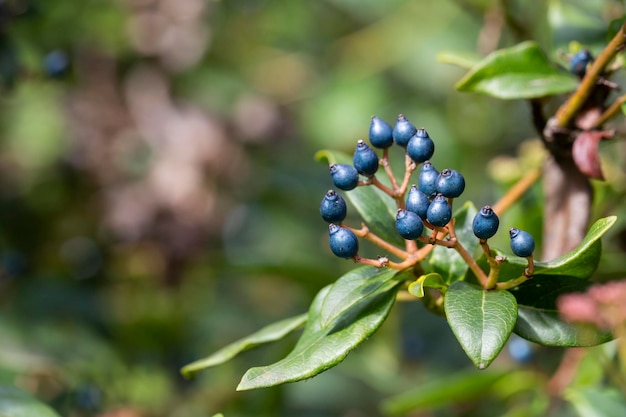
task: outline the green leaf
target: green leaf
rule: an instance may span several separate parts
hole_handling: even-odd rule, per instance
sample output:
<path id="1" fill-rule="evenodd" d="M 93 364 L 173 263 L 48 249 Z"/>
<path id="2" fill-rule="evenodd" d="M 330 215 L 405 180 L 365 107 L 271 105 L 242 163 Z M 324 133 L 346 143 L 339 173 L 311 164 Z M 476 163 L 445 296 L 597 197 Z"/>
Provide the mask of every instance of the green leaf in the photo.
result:
<path id="1" fill-rule="evenodd" d="M 0 417 L 59 417 L 59 415 L 51 408 L 38 400 L 29 394 L 15 387 L 7 385 L 0 385 Z"/>
<path id="2" fill-rule="evenodd" d="M 186 378 L 190 378 L 194 377 L 196 373 L 204 369 L 218 365 L 228 361 L 242 352 L 251 349 L 260 345 L 276 341 L 281 339 L 291 332 L 302 327 L 307 319 L 307 314 L 305 313 L 300 315 L 282 320 L 269 325 L 250 335 L 234 342 L 219 350 L 206 358 L 196 361 L 183 367 L 181 372 Z"/>
<path id="3" fill-rule="evenodd" d="M 387 399 L 383 402 L 381 407 L 384 415 L 398 415 L 410 413 L 418 414 L 442 408 L 448 405 L 462 403 L 468 401 L 475 401 L 490 394 L 490 388 L 507 373 L 489 371 L 481 372 L 472 370 L 458 373 L 420 385 L 409 391 Z"/>
<path id="4" fill-rule="evenodd" d="M 449 284 L 463 279 L 469 268 L 467 264 L 459 254 L 453 249 L 438 245 L 435 247 L 427 261 L 430 270 L 441 275 L 444 281 Z M 455 230 L 458 239 L 470 254 L 474 253 L 479 243 L 472 230 L 472 225 L 473 219 L 476 213 L 476 209 L 471 202 L 467 202 L 454 214 L 455 222 Z"/>
<path id="5" fill-rule="evenodd" d="M 563 395 L 574 407 L 581 417 L 621 417 L 626 416 L 626 400 L 623 393 L 617 389 L 609 387 L 589 387 L 585 388 L 568 388 L 564 391 Z"/>
<path id="6" fill-rule="evenodd" d="M 511 290 L 517 301 L 518 307 L 518 317 L 514 332 L 526 339 L 547 346 L 560 346 L 567 347 L 590 346 L 606 342 L 611 339 L 611 335 L 589 326 L 584 327 L 562 321 L 559 316 L 556 304 L 557 297 L 567 293 L 586 291 L 590 284 L 586 281 L 568 276 L 535 275 L 532 279 Z"/>
<path id="7" fill-rule="evenodd" d="M 397 289 L 405 273 L 398 273 L 392 270 L 369 267 L 361 267 L 350 272 L 340 278 L 333 284 L 321 290 L 311 304 L 305 329 L 297 344 L 287 357 L 271 365 L 251 369 L 246 372 L 236 390 L 244 390 L 272 386 L 284 383 L 297 381 L 312 377 L 338 364 L 355 348 L 377 330 L 384 321 L 394 303 Z"/>
<path id="8" fill-rule="evenodd" d="M 448 287 L 439 274 L 435 273 L 432 273 L 420 276 L 417 280 L 408 285 L 408 292 L 418 298 L 423 298 L 425 294 L 424 291 L 424 287 L 437 289 L 445 293 Z"/>
<path id="9" fill-rule="evenodd" d="M 571 74 L 558 68 L 549 61 L 536 42 L 528 41 L 512 47 L 495 51 L 490 54 L 480 62 L 462 79 L 456 85 L 457 90 L 467 92 L 476 92 L 502 99 L 534 98 L 571 92 L 577 88 L 578 80 Z"/>
<path id="10" fill-rule="evenodd" d="M 515 298 L 507 291 L 486 291 L 481 288 L 463 281 L 457 281 L 450 286 L 444 298 L 444 306 L 448 322 L 452 330 L 465 352 L 479 369 L 484 369 L 494 360 L 508 339 L 517 319 L 517 306 Z"/>
<path id="11" fill-rule="evenodd" d="M 591 277 L 599 264 L 601 253 L 601 243 L 600 239 L 616 222 L 616 216 L 610 216 L 598 220 L 593 224 L 580 245 L 570 252 L 548 262 L 535 262 L 535 276 L 540 275 L 546 275 L 557 276 L 562 275 L 585 280 Z M 499 251 L 493 251 L 498 255 L 505 256 L 506 260 L 501 267 L 499 281 L 505 281 L 521 276 L 527 266 L 527 259 L 513 256 L 508 256 L 504 253 Z M 487 263 L 483 255 L 479 262 L 480 266 L 485 266 Z"/>
<path id="12" fill-rule="evenodd" d="M 399 246 L 404 247 L 405 243 L 398 233 L 395 228 L 395 219 L 397 208 L 393 199 L 374 186 L 360 186 L 345 193 L 352 206 L 359 214 L 368 227 L 373 233 L 386 240 Z M 331 150 L 323 150 L 316 153 L 315 158 L 320 161 L 325 161 L 329 164 L 339 163 L 352 164 L 352 157 L 342 152 Z"/>

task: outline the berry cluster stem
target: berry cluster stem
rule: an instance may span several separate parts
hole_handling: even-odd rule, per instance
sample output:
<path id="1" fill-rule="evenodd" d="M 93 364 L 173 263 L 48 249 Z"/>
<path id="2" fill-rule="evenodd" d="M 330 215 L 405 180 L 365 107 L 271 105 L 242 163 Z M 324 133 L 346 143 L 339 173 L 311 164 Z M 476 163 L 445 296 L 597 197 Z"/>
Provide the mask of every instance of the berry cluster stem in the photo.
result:
<path id="1" fill-rule="evenodd" d="M 356 236 L 363 238 L 371 242 L 385 251 L 394 255 L 401 259 L 405 259 L 409 257 L 409 252 L 403 250 L 381 238 L 375 234 L 371 232 L 367 226 L 363 222 L 360 230 L 348 227 Z"/>

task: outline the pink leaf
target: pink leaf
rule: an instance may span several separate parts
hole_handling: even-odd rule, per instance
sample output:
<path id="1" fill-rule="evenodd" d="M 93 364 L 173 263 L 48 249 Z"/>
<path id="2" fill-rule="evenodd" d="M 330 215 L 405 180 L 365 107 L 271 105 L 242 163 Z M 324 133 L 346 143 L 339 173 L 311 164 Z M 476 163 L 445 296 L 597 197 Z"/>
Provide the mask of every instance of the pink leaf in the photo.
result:
<path id="1" fill-rule="evenodd" d="M 612 137 L 612 133 L 604 131 L 582 131 L 576 138 L 573 144 L 572 151 L 573 160 L 580 171 L 585 175 L 591 178 L 603 180 L 604 179 L 600 163 L 599 154 L 599 145 L 600 140 Z"/>

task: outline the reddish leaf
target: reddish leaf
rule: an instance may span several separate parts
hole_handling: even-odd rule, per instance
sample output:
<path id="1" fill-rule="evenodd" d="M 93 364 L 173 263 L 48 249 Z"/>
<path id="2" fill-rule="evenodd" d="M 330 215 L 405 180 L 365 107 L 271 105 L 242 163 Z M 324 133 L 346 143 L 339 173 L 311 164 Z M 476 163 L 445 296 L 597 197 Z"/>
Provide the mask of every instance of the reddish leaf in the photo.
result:
<path id="1" fill-rule="evenodd" d="M 608 138 L 612 136 L 611 132 L 601 131 L 583 131 L 578 135 L 573 144 L 572 151 L 572 155 L 578 169 L 589 178 L 600 179 L 600 180 L 604 179 L 600 164 L 599 154 L 598 150 L 600 140 Z"/>

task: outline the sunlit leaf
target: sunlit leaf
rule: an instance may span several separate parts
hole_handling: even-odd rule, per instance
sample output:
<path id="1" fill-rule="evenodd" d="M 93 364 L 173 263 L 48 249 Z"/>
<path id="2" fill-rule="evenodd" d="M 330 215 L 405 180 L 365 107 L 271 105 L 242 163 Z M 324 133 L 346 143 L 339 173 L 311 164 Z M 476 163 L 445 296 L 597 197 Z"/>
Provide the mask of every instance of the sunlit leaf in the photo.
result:
<path id="1" fill-rule="evenodd" d="M 181 371 L 186 378 L 192 377 L 201 370 L 221 364 L 228 361 L 240 353 L 258 346 L 264 344 L 280 340 L 291 332 L 303 326 L 307 319 L 307 314 L 305 313 L 300 315 L 279 321 L 269 325 L 250 335 L 238 340 L 219 350 L 206 358 L 196 361 L 183 367 Z"/>
<path id="2" fill-rule="evenodd" d="M 333 284 L 320 291 L 311 305 L 305 329 L 295 348 L 283 359 L 271 365 L 253 368 L 246 372 L 237 389 L 244 390 L 272 386 L 288 382 L 293 382 L 312 377 L 336 365 L 344 359 L 348 353 L 374 333 L 386 318 L 395 300 L 396 292 L 401 279 L 409 279 L 393 270 L 363 267 L 352 271 L 340 278 Z"/>
<path id="3" fill-rule="evenodd" d="M 449 405 L 461 403 L 468 401 L 475 401 L 490 394 L 490 388 L 498 381 L 502 379 L 507 373 L 489 371 L 479 372 L 474 370 L 451 374 L 446 377 L 434 380 L 425 384 L 421 384 L 409 391 L 390 398 L 384 401 L 381 407 L 385 415 L 401 415 L 411 413 L 420 413 L 435 410 Z"/>
<path id="4" fill-rule="evenodd" d="M 508 339 L 517 319 L 517 306 L 515 298 L 507 291 L 486 291 L 481 288 L 463 281 L 457 281 L 451 285 L 445 295 L 444 306 L 449 325 L 465 352 L 479 369 L 484 369 L 495 359 Z"/>
<path id="5" fill-rule="evenodd" d="M 425 296 L 424 288 L 432 288 L 437 289 L 443 292 L 447 291 L 447 286 L 440 275 L 436 273 L 431 273 L 424 275 L 420 276 L 417 280 L 408 285 L 408 292 L 416 297 L 421 298 Z"/>
<path id="6" fill-rule="evenodd" d="M 7 385 L 0 385 L 0 417 L 59 417 L 59 415 L 51 408 L 27 393 L 15 387 Z"/>
<path id="7" fill-rule="evenodd" d="M 534 98 L 571 92 L 577 88 L 578 80 L 573 75 L 558 68 L 550 62 L 538 45 L 532 41 L 527 41 L 512 47 L 495 51 L 489 55 L 471 69 L 469 73 L 457 83 L 456 88 L 460 91 L 481 93 L 503 99 Z"/>
<path id="8" fill-rule="evenodd" d="M 371 231 L 382 238 L 398 245 L 404 247 L 404 241 L 395 229 L 395 218 L 397 209 L 392 198 L 385 194 L 374 186 L 360 186 L 345 193 L 351 205 L 358 213 Z M 331 150 L 323 150 L 316 153 L 315 158 L 320 161 L 325 161 L 329 164 L 337 163 L 352 164 L 352 157 L 342 152 Z M 332 181 L 329 174 L 329 184 L 332 188 Z"/>
<path id="9" fill-rule="evenodd" d="M 528 340 L 547 346 L 565 346 L 570 347 L 595 345 L 610 340 L 611 335 L 589 326 L 582 327 L 574 324 L 562 321 L 559 316 L 556 304 L 557 298 L 563 294 L 586 291 L 589 286 L 589 282 L 567 276 L 536 275 L 530 280 L 511 290 L 518 303 L 518 317 L 514 332 Z"/>

